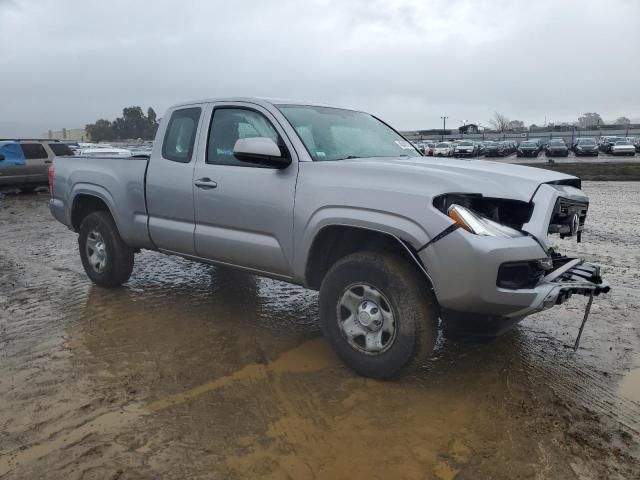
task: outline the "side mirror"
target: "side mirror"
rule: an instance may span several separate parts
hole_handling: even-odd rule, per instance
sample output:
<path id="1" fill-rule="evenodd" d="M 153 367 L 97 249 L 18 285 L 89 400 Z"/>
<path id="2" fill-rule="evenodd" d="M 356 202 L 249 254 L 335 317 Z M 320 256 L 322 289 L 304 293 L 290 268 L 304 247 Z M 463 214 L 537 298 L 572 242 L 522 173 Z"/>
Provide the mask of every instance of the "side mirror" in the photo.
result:
<path id="1" fill-rule="evenodd" d="M 277 144 L 272 139 L 265 137 L 254 137 L 250 138 L 245 138 L 237 140 L 234 146 L 233 152 L 237 159 L 247 162 L 258 164 L 276 168 L 286 168 L 291 162 L 291 158 L 283 156 Z"/>
<path id="2" fill-rule="evenodd" d="M 1 161 L 5 160 L 5 156 L 1 153 L 0 154 L 0 161 Z"/>

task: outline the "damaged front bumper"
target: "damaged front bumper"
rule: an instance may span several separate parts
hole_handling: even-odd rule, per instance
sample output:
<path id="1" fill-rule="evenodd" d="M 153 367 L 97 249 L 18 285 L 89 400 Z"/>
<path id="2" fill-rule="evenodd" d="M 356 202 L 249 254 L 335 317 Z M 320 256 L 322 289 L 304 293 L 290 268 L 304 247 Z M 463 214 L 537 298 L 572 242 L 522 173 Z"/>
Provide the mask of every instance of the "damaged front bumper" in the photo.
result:
<path id="1" fill-rule="evenodd" d="M 603 280 L 600 274 L 600 267 L 587 262 L 584 259 L 559 256 L 553 259 L 554 269 L 541 280 L 540 285 L 549 284 L 553 286 L 553 289 L 543 301 L 543 307 L 548 308 L 564 302 L 573 294 L 598 296 L 601 293 L 606 293 L 610 291 L 610 286 L 607 282 Z"/>
<path id="2" fill-rule="evenodd" d="M 424 248 L 419 251 L 419 256 L 431 279 L 436 296 L 444 313 L 442 317 L 468 315 L 479 320 L 485 318 L 510 320 L 514 321 L 562 303 L 574 295 L 595 296 L 609 291 L 610 287 L 601 277 L 599 267 L 579 258 L 570 258 L 556 254 L 548 243 L 547 234 L 552 233 L 579 238 L 582 232 L 589 200 L 580 189 L 571 186 L 542 184 L 532 199 L 534 209 L 528 222 L 523 225 L 522 231 L 528 234 L 521 237 L 510 238 L 476 235 L 460 228 L 449 232 L 444 236 L 438 236 Z M 516 267 L 509 275 L 503 275 L 505 266 Z"/>
<path id="3" fill-rule="evenodd" d="M 553 261 L 553 269 L 541 279 L 533 289 L 538 292 L 534 301 L 528 306 L 518 311 L 513 312 L 507 317 L 514 317 L 525 316 L 564 303 L 573 295 L 597 296 L 602 293 L 610 292 L 610 285 L 601 278 L 599 266 L 590 263 L 580 258 L 571 258 L 558 255 Z"/>

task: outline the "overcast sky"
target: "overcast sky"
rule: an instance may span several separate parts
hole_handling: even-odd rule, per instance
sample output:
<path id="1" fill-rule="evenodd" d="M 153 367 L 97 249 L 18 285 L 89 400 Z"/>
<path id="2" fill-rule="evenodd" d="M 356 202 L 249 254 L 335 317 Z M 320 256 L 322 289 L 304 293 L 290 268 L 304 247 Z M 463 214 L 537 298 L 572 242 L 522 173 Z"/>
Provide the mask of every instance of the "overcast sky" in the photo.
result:
<path id="1" fill-rule="evenodd" d="M 153 106 L 161 117 L 167 106 L 184 100 L 221 96 L 263 96 L 302 99 L 359 108 L 377 114 L 399 129 L 438 128 L 441 115 L 447 115 L 451 126 L 459 126 L 462 119 L 486 124 L 495 110 L 527 124 L 548 121 L 574 121 L 584 111 L 597 111 L 608 121 L 622 115 L 640 119 L 640 0 L 522 1 L 504 0 L 246 0 L 174 1 L 0 0 L 0 136 L 39 135 L 50 129 L 82 127 L 98 118 L 114 119 L 126 105 Z"/>

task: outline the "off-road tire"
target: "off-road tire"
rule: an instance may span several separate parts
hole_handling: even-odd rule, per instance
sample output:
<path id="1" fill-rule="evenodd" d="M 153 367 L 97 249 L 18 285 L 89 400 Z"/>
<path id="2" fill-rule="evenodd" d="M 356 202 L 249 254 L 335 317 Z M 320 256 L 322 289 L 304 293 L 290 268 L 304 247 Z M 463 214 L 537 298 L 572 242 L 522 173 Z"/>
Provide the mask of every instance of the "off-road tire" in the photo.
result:
<path id="1" fill-rule="evenodd" d="M 416 267 L 400 256 L 378 251 L 364 251 L 352 254 L 342 258 L 333 265 L 323 280 L 320 290 L 320 316 L 322 329 L 337 354 L 344 363 L 358 374 L 369 377 L 387 379 L 397 376 L 404 368 L 411 364 L 421 365 L 432 354 L 438 335 L 438 306 L 426 280 Z M 347 287 L 362 281 L 372 286 L 387 298 L 394 313 L 396 333 L 392 344 L 387 350 L 375 355 L 369 355 L 357 350 L 349 344 L 338 323 L 340 297 Z"/>
<path id="2" fill-rule="evenodd" d="M 98 211 L 87 215 L 80 225 L 78 238 L 80 255 L 85 272 L 94 283 L 104 288 L 115 288 L 126 282 L 130 277 L 134 263 L 134 250 L 125 244 L 120 235 L 113 219 L 108 212 Z M 89 233 L 96 230 L 104 240 L 107 259 L 103 272 L 97 272 L 90 263 L 86 250 L 86 245 Z"/>

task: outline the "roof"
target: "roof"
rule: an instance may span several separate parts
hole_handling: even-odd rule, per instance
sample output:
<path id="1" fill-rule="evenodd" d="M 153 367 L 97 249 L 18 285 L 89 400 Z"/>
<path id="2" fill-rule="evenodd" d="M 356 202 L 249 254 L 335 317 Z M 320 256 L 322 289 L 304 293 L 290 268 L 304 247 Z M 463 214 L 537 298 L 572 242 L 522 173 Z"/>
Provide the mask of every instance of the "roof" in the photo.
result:
<path id="1" fill-rule="evenodd" d="M 360 110 L 356 109 L 326 104 L 319 102 L 277 98 L 255 97 L 216 97 L 212 98 L 202 99 L 176 103 L 169 108 L 173 108 L 202 103 L 227 102 L 241 102 L 252 103 L 263 106 L 286 105 L 291 105 L 312 106 L 332 108 L 338 108 L 346 110 L 358 111 Z"/>

